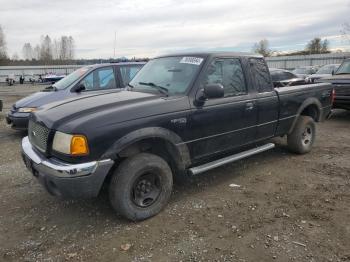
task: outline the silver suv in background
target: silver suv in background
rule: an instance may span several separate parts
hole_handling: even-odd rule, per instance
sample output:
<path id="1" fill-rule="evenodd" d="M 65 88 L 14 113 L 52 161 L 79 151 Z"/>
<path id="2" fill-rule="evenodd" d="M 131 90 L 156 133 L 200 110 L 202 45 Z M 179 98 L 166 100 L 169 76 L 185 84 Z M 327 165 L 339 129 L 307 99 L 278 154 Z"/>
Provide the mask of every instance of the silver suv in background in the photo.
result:
<path id="1" fill-rule="evenodd" d="M 307 83 L 314 83 L 315 81 L 315 80 L 323 78 L 332 76 L 337 70 L 339 68 L 340 64 L 329 64 L 321 67 L 316 73 L 309 76 L 305 79 Z"/>
<path id="2" fill-rule="evenodd" d="M 50 103 L 60 101 L 66 99 L 87 96 L 98 93 L 103 93 L 114 92 L 126 86 L 143 66 L 146 62 L 127 62 L 123 63 L 117 63 L 90 65 L 80 68 L 54 84 L 39 92 L 35 93 L 16 102 L 12 107 L 6 118 L 7 124 L 11 125 L 12 128 L 20 130 L 26 130 L 28 125 L 28 118 L 31 113 L 39 110 L 43 106 Z"/>
<path id="3" fill-rule="evenodd" d="M 299 77 L 299 78 L 303 78 L 304 79 L 310 75 L 315 74 L 318 68 L 313 66 L 303 66 L 305 67 L 300 67 L 293 70 L 292 73 L 293 73 Z"/>

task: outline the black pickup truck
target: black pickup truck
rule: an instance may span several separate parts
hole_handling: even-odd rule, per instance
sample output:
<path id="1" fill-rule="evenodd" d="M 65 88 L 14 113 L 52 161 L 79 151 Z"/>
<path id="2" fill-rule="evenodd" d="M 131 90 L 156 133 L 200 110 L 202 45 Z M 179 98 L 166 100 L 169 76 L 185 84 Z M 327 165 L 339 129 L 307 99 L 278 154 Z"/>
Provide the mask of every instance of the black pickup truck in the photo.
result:
<path id="1" fill-rule="evenodd" d="M 343 61 L 343 62 L 332 76 L 325 78 L 319 79 L 315 81 L 320 83 L 322 82 L 327 83 L 331 83 L 332 84 L 335 91 L 335 95 L 334 99 L 333 108 L 336 108 L 350 110 L 350 59 L 347 59 Z"/>
<path id="2" fill-rule="evenodd" d="M 267 142 L 270 138 L 287 135 L 289 150 L 300 154 L 309 152 L 314 142 L 316 133 L 315 122 L 324 120 L 331 111 L 333 91 L 330 84 L 303 85 L 274 89 L 267 66 L 263 58 L 259 56 L 239 53 L 188 53 L 154 58 L 145 65 L 130 83 L 128 88 L 116 93 L 91 95 L 53 103 L 34 113 L 30 116 L 28 135 L 22 142 L 23 159 L 27 167 L 51 194 L 64 198 L 85 197 L 94 197 L 98 195 L 103 185 L 108 186 L 110 201 L 114 209 L 127 218 L 133 220 L 142 220 L 157 214 L 166 204 L 171 194 L 174 178 L 183 178 L 187 175 L 196 175 L 216 167 L 274 148 L 274 143 Z"/>

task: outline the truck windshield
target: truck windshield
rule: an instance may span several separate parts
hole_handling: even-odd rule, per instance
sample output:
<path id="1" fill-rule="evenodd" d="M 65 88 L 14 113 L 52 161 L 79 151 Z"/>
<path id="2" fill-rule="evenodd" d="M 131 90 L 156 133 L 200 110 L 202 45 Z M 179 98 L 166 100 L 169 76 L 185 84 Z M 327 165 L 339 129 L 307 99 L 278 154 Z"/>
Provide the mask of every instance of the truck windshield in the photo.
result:
<path id="1" fill-rule="evenodd" d="M 350 60 L 348 61 L 343 62 L 339 68 L 336 72 L 337 76 L 339 74 L 350 74 Z"/>
<path id="2" fill-rule="evenodd" d="M 83 67 L 73 72 L 59 81 L 54 84 L 53 87 L 58 90 L 65 89 L 75 82 L 79 79 L 87 72 L 93 67 L 89 66 L 85 66 L 87 67 Z"/>
<path id="3" fill-rule="evenodd" d="M 149 61 L 132 80 L 129 85 L 131 86 L 133 91 L 149 92 L 147 91 L 163 93 L 169 95 L 180 95 L 185 93 L 194 77 L 195 77 L 204 59 L 201 57 L 189 57 L 177 56 L 175 57 L 169 57 L 157 58 Z"/>

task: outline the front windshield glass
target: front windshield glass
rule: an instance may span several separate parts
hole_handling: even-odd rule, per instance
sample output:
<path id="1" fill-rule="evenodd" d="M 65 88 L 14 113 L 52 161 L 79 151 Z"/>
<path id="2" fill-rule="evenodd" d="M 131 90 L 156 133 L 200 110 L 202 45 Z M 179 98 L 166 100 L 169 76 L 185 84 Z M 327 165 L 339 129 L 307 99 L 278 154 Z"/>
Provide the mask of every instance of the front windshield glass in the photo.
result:
<path id="1" fill-rule="evenodd" d="M 185 93 L 200 67 L 204 59 L 200 57 L 188 57 L 179 56 L 175 57 L 169 57 L 157 58 L 149 61 L 132 80 L 129 85 L 136 91 L 146 91 L 165 93 L 168 95 L 180 95 Z"/>
<path id="2" fill-rule="evenodd" d="M 336 69 L 336 66 L 334 65 L 327 65 L 322 67 L 315 73 L 318 74 L 332 74 L 332 71 Z"/>
<path id="3" fill-rule="evenodd" d="M 346 61 L 342 63 L 342 64 L 337 71 L 336 74 L 350 74 L 350 60 L 348 61 Z"/>
<path id="4" fill-rule="evenodd" d="M 72 84 L 76 81 L 88 71 L 92 68 L 91 66 L 88 66 L 81 68 L 73 72 L 59 81 L 52 86 L 59 90 L 64 89 L 71 85 Z"/>

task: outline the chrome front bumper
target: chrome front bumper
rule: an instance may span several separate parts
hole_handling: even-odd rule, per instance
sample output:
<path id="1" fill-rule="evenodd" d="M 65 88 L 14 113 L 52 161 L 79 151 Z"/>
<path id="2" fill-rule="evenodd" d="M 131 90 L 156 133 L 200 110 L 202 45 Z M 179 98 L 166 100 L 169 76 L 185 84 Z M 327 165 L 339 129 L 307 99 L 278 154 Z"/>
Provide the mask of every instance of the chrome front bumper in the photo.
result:
<path id="1" fill-rule="evenodd" d="M 78 164 L 72 164 L 66 163 L 54 158 L 45 158 L 34 151 L 28 137 L 22 138 L 22 154 L 25 165 L 31 172 L 45 187 L 51 194 L 66 198 L 87 197 L 93 197 L 97 195 L 101 188 L 105 178 L 114 164 L 113 160 L 109 159 Z"/>

